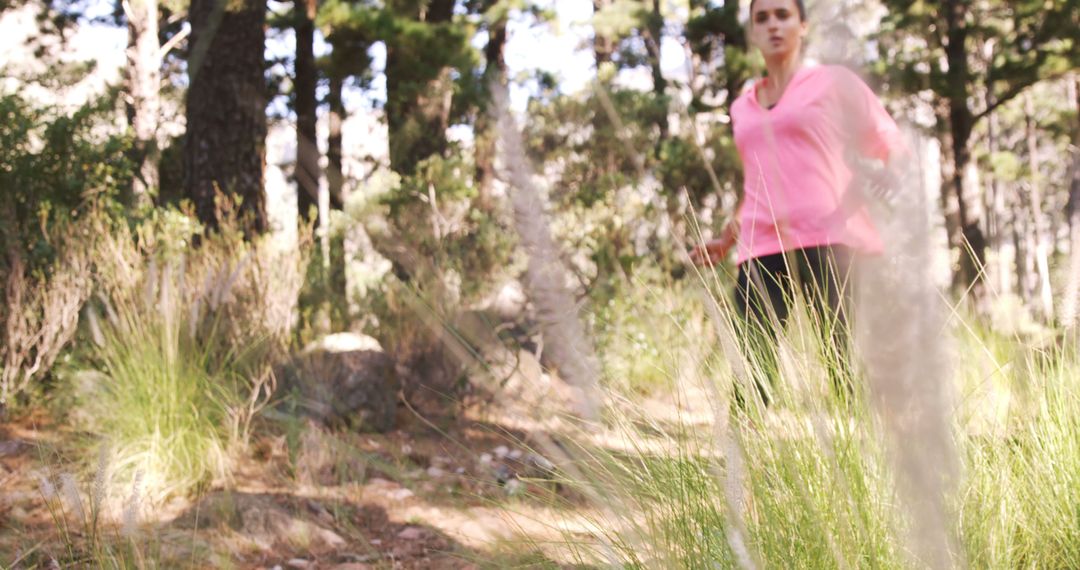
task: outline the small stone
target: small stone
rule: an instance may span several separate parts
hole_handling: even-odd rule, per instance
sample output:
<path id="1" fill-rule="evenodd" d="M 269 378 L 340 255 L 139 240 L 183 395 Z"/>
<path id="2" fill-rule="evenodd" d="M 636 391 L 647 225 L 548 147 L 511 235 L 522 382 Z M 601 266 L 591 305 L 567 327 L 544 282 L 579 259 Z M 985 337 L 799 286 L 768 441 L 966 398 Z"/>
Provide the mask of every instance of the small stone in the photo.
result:
<path id="1" fill-rule="evenodd" d="M 516 449 L 515 449 L 510 451 L 507 455 L 510 459 L 512 459 L 516 460 L 521 458 L 523 454 L 522 450 Z"/>
<path id="2" fill-rule="evenodd" d="M 24 445 L 20 440 L 8 440 L 0 442 L 0 456 L 11 455 L 17 454 Z"/>
<path id="3" fill-rule="evenodd" d="M 397 534 L 397 538 L 404 540 L 417 540 L 424 537 L 424 532 L 422 528 L 409 526 L 405 528 Z"/>
<path id="4" fill-rule="evenodd" d="M 530 463 L 538 469 L 547 472 L 553 472 L 555 469 L 555 465 L 545 457 L 538 454 L 530 454 L 526 460 L 526 462 Z"/>
<path id="5" fill-rule="evenodd" d="M 484 453 L 480 455 L 479 460 L 481 464 L 486 465 L 490 464 L 493 460 L 493 456 L 488 453 Z"/>
<path id="6" fill-rule="evenodd" d="M 433 466 L 428 468 L 426 472 L 429 477 L 436 478 L 441 477 L 447 473 L 444 470 L 438 467 Z"/>
<path id="7" fill-rule="evenodd" d="M 324 545 L 331 547 L 340 547 L 346 545 L 346 540 L 338 534 L 328 529 L 319 528 L 316 532 L 316 536 Z"/>
<path id="8" fill-rule="evenodd" d="M 505 484 L 510 480 L 516 478 L 514 473 L 507 465 L 499 463 L 495 466 L 493 472 L 496 481 L 500 484 Z"/>
<path id="9" fill-rule="evenodd" d="M 411 445 L 407 444 L 403 444 L 401 448 L 401 453 L 404 455 L 408 455 L 412 453 L 413 449 Z"/>
<path id="10" fill-rule="evenodd" d="M 524 484 L 518 479 L 514 478 L 506 482 L 505 487 L 506 491 L 509 496 L 514 496 L 520 494 L 524 489 Z"/>
<path id="11" fill-rule="evenodd" d="M 324 522 L 332 523 L 334 519 L 333 515 L 319 502 L 309 498 L 306 502 L 308 509 L 320 519 Z"/>
<path id="12" fill-rule="evenodd" d="M 455 473 L 460 475 L 465 473 L 465 468 L 463 467 L 459 467 L 455 469 Z"/>
<path id="13" fill-rule="evenodd" d="M 27 520 L 30 515 L 25 509 L 20 506 L 16 505 L 10 509 L 9 514 L 12 520 L 18 521 L 22 522 Z"/>
<path id="14" fill-rule="evenodd" d="M 352 562 L 340 564 L 332 567 L 331 570 L 371 570 L 372 566 L 368 564 L 362 563 Z"/>
<path id="15" fill-rule="evenodd" d="M 401 488 L 388 492 L 387 496 L 391 499 L 399 501 L 403 501 L 415 495 L 414 493 L 408 489 Z"/>
<path id="16" fill-rule="evenodd" d="M 380 539 L 373 539 L 368 542 L 372 545 L 381 545 L 383 541 Z"/>
<path id="17" fill-rule="evenodd" d="M 289 568 L 303 569 L 308 568 L 311 564 L 311 562 L 305 559 L 296 558 L 288 560 L 286 564 Z"/>
<path id="18" fill-rule="evenodd" d="M 505 446 L 500 445 L 493 450 L 494 454 L 501 459 L 506 457 L 509 453 L 509 449 Z"/>

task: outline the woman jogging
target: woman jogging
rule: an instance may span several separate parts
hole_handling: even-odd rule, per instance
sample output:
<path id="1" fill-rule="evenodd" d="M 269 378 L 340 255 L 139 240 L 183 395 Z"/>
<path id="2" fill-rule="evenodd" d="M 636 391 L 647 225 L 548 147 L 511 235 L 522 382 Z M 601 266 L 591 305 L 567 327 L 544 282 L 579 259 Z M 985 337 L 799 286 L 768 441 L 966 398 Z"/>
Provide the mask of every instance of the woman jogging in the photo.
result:
<path id="1" fill-rule="evenodd" d="M 803 291 L 831 341 L 826 344 L 841 361 L 845 353 L 845 303 L 849 296 L 848 273 L 853 255 L 882 251 L 881 241 L 861 198 L 866 176 L 855 176 L 857 157 L 886 161 L 900 145 L 899 129 L 870 89 L 854 73 L 839 65 L 805 66 L 801 48 L 809 26 L 803 0 L 751 0 L 749 39 L 764 55 L 768 76 L 753 83 L 733 104 L 731 111 L 735 142 L 744 167 L 745 187 L 735 216 L 719 237 L 692 250 L 691 258 L 696 264 L 715 263 L 725 258 L 732 247 L 737 249 L 738 276 L 735 294 L 736 306 L 748 327 L 742 336 L 745 350 L 764 357 L 763 368 L 775 367 L 775 327 L 785 325 L 794 292 Z M 769 400 L 768 388 L 760 380 L 757 385 L 766 404 Z M 767 370 L 770 382 L 776 370 Z"/>

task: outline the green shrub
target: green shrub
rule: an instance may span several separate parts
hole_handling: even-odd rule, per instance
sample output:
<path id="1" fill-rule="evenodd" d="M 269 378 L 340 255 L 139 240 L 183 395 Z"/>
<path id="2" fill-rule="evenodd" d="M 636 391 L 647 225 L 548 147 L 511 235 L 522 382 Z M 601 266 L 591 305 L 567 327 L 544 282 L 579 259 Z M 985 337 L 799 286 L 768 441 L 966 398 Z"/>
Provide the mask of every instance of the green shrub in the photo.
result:
<path id="1" fill-rule="evenodd" d="M 245 241 L 237 223 L 226 220 L 216 233 L 203 237 L 198 249 L 190 245 L 199 228 L 187 216 L 168 210 L 138 228 L 138 239 L 122 230 L 104 240 L 98 255 L 97 279 L 100 293 L 89 312 L 87 364 L 97 373 L 80 393 L 88 429 L 114 445 L 117 469 L 142 473 L 149 492 L 161 495 L 183 493 L 200 484 L 228 475 L 232 450 L 247 442 L 251 419 L 267 403 L 274 386 L 274 367 L 285 353 L 292 330 L 293 315 L 305 260 L 299 252 L 278 250 L 268 238 Z"/>

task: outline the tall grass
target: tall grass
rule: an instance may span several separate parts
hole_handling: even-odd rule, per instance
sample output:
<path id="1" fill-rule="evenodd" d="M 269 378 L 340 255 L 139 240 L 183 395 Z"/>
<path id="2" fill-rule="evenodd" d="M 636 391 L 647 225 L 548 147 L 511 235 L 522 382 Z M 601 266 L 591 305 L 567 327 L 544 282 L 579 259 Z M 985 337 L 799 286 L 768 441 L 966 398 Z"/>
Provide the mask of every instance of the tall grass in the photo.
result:
<path id="1" fill-rule="evenodd" d="M 97 373 L 81 395 L 88 429 L 110 443 L 116 452 L 115 469 L 129 475 L 140 473 L 149 498 L 185 493 L 197 485 L 228 476 L 232 453 L 246 442 L 252 417 L 268 400 L 274 388 L 273 366 L 284 354 L 304 266 L 301 253 L 277 251 L 268 240 L 245 241 L 237 222 L 226 217 L 218 233 L 204 237 L 198 249 L 190 246 L 196 228 L 187 217 L 174 213 L 132 236 L 121 230 L 105 239 L 98 257 L 98 294 L 87 312 L 91 343 L 87 361 Z"/>
<path id="2" fill-rule="evenodd" d="M 960 316 L 942 333 L 952 338 L 955 373 L 945 377 L 959 396 L 947 404 L 948 436 L 955 445 L 955 465 L 931 464 L 930 471 L 945 474 L 941 521 L 935 521 L 901 489 L 905 483 L 916 493 L 934 493 L 939 483 L 903 482 L 903 446 L 916 456 L 937 458 L 925 435 L 898 440 L 888 421 L 917 424 L 924 419 L 910 410 L 895 410 L 898 420 L 885 419 L 861 370 L 853 399 L 834 391 L 825 368 L 831 366 L 805 312 L 781 339 L 783 360 L 772 406 L 733 407 L 733 387 L 739 380 L 716 335 L 686 336 L 677 344 L 656 347 L 672 354 L 669 380 L 654 384 L 647 397 L 684 406 L 671 417 L 658 417 L 653 406 L 643 406 L 642 385 L 608 383 L 607 425 L 589 424 L 561 436 L 573 464 L 565 484 L 587 489 L 596 502 L 593 542 L 569 535 L 562 549 L 579 563 L 607 563 L 633 568 L 920 568 L 932 565 L 919 533 L 926 524 L 942 525 L 948 566 L 984 568 L 1080 568 L 1080 465 L 1080 361 L 1071 345 L 1040 346 L 1034 340 L 997 335 L 976 317 Z M 699 307 L 700 299 L 685 294 L 680 302 Z M 702 406 L 712 410 L 712 418 L 702 422 Z"/>
<path id="3" fill-rule="evenodd" d="M 560 549 L 578 562 L 636 568 L 943 568 L 971 566 L 982 568 L 1080 568 L 1079 496 L 1080 421 L 1073 411 L 1080 396 L 1080 365 L 1073 347 L 1046 350 L 1033 339 L 997 337 L 983 321 L 949 305 L 932 282 L 929 213 L 917 160 L 910 160 L 901 200 L 877 216 L 888 252 L 862 266 L 853 340 L 856 366 L 843 364 L 822 333 L 823 323 L 795 299 L 795 316 L 778 338 L 776 363 L 745 347 L 727 293 L 731 281 L 705 272 L 699 294 L 673 283 L 644 284 L 648 291 L 620 291 L 630 300 L 603 319 L 613 326 L 599 344 L 606 370 L 626 377 L 603 381 L 593 406 L 603 412 L 587 421 L 564 422 L 557 442 L 538 440 L 555 459 L 567 484 L 584 492 L 593 513 L 592 540 L 569 534 Z M 620 324 L 656 321 L 649 307 L 664 307 L 671 326 L 642 328 L 630 335 L 618 335 Z M 753 383 L 775 374 L 769 407 L 752 395 Z M 675 417 L 657 417 L 656 407 L 641 404 L 650 395 L 676 407 Z M 574 315 L 573 304 L 550 298 L 552 314 Z M 834 389 L 835 378 L 852 379 L 852 393 Z M 509 163 L 528 165 L 524 156 L 510 145 Z M 521 175 L 510 180 L 517 189 L 532 190 Z M 704 328 L 693 315 L 708 314 L 713 326 Z M 617 365 L 629 357 L 647 366 Z M 519 209 L 541 211 L 537 203 Z M 736 405 L 736 387 L 745 397 Z M 536 413 L 551 416 L 550 406 Z"/>

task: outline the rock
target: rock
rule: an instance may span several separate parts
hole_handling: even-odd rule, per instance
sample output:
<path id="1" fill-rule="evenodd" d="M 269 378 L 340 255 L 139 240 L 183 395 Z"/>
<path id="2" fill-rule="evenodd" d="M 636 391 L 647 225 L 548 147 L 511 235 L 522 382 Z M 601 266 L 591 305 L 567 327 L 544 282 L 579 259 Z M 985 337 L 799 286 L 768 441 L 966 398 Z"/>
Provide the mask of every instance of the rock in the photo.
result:
<path id="1" fill-rule="evenodd" d="M 277 543 L 288 544 L 296 543 L 301 546 L 310 546 L 336 548 L 346 545 L 346 541 L 337 533 L 310 522 L 292 517 L 287 511 L 275 506 L 269 507 L 252 507 L 241 512 L 242 532 L 262 547 L 271 547 Z"/>
<path id="2" fill-rule="evenodd" d="M 346 544 L 346 540 L 333 531 L 318 524 L 293 516 L 293 509 L 288 509 L 276 503 L 272 496 L 240 493 L 215 493 L 206 497 L 178 518 L 176 523 L 179 528 L 191 528 L 210 529 L 227 527 L 239 532 L 263 550 L 269 550 L 278 545 L 293 545 L 305 548 L 340 548 Z"/>
<path id="3" fill-rule="evenodd" d="M 556 478 L 556 466 L 548 459 L 538 454 L 530 453 L 525 456 L 521 462 L 524 468 L 523 475 L 530 478 L 551 480 Z"/>
<path id="4" fill-rule="evenodd" d="M 408 489 L 401 488 L 391 491 L 387 492 L 387 495 L 390 499 L 398 501 L 403 501 L 414 496 L 414 493 Z"/>
<path id="5" fill-rule="evenodd" d="M 441 468 L 432 466 L 427 469 L 426 472 L 429 477 L 436 478 L 441 477 L 447 473 Z"/>
<path id="6" fill-rule="evenodd" d="M 508 448 L 505 446 L 499 445 L 501 446 L 496 447 L 493 451 L 496 456 L 501 459 L 505 458 L 510 453 Z"/>
<path id="7" fill-rule="evenodd" d="M 279 396 L 290 397 L 293 405 L 304 414 L 328 425 L 341 424 L 383 432 L 392 429 L 394 422 L 400 385 L 392 358 L 384 352 L 375 339 L 362 335 L 347 333 L 340 333 L 325 337 L 307 347 L 280 370 Z"/>
<path id="8" fill-rule="evenodd" d="M 29 445 L 19 440 L 9 440 L 5 441 L 0 441 L 0 457 L 17 454 L 22 450 L 29 447 Z"/>
<path id="9" fill-rule="evenodd" d="M 508 481 L 516 479 L 516 475 L 510 467 L 504 464 L 500 463 L 494 466 L 493 472 L 496 482 L 504 486 Z"/>
<path id="10" fill-rule="evenodd" d="M 290 559 L 286 564 L 289 568 L 304 569 L 311 567 L 311 562 L 307 560 L 303 559 L 295 558 L 297 559 Z"/>
<path id="11" fill-rule="evenodd" d="M 371 570 L 373 567 L 369 564 L 353 562 L 348 562 L 350 563 L 345 563 L 336 565 L 331 568 L 331 570 Z"/>
<path id="12" fill-rule="evenodd" d="M 423 538 L 425 534 L 424 530 L 418 527 L 411 526 L 405 528 L 397 534 L 397 538 L 404 540 L 417 540 Z"/>
<path id="13" fill-rule="evenodd" d="M 514 478 L 506 482 L 505 487 L 506 492 L 508 496 L 516 496 L 520 494 L 525 490 L 525 485 L 518 479 Z"/>

